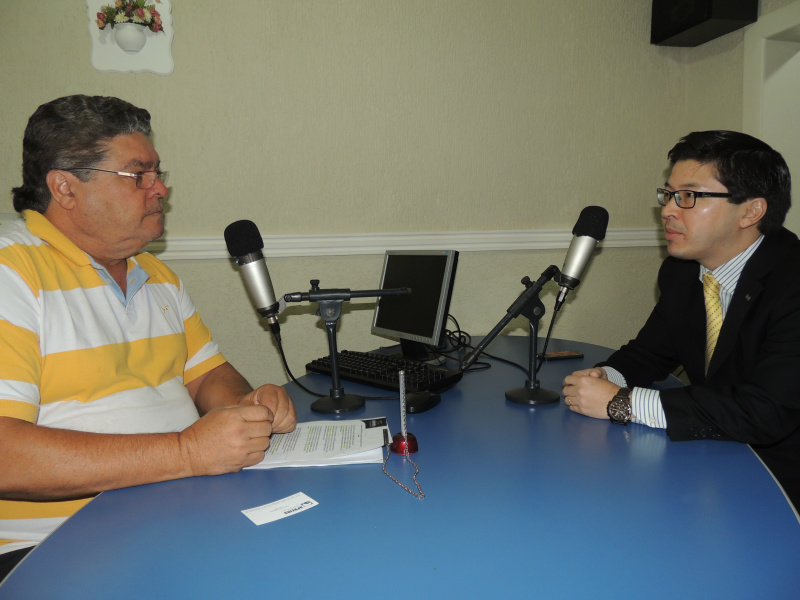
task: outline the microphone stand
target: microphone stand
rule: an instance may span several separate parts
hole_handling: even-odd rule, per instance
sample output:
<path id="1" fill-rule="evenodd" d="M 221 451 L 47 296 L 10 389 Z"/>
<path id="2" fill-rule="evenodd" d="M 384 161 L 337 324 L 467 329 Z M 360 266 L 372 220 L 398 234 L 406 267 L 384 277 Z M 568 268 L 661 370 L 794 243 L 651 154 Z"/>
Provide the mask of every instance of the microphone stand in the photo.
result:
<path id="1" fill-rule="evenodd" d="M 298 302 L 307 301 L 316 302 L 320 308 L 316 313 L 324 320 L 327 332 L 331 364 L 331 384 L 330 395 L 320 398 L 311 404 L 311 411 L 326 414 L 340 414 L 355 411 L 365 406 L 365 400 L 363 396 L 345 393 L 340 381 L 337 351 L 336 327 L 341 315 L 343 301 L 353 298 L 407 295 L 411 293 L 411 288 L 397 288 L 382 290 L 372 290 L 352 291 L 348 289 L 334 289 L 320 290 L 319 285 L 319 280 L 311 280 L 311 290 L 307 293 L 293 293 L 284 295 L 284 301 L 289 302 Z"/>
<path id="2" fill-rule="evenodd" d="M 528 377 L 525 381 L 524 386 L 507 390 L 505 394 L 506 399 L 519 404 L 536 405 L 543 405 L 557 403 L 560 399 L 560 394 L 554 391 L 541 388 L 537 377 L 538 371 L 536 365 L 538 353 L 537 349 L 538 339 L 538 324 L 545 311 L 544 306 L 538 297 L 533 302 L 523 309 L 522 314 L 529 319 L 529 354 Z"/>
<path id="3" fill-rule="evenodd" d="M 560 394 L 550 390 L 542 389 L 536 376 L 538 371 L 536 367 L 538 336 L 538 324 L 545 311 L 544 306 L 538 296 L 544 285 L 558 273 L 559 269 L 552 264 L 542 274 L 536 282 L 532 282 L 528 276 L 524 277 L 522 282 L 526 289 L 508 309 L 507 313 L 486 337 L 481 342 L 464 360 L 461 364 L 462 371 L 466 371 L 484 350 L 511 320 L 521 314 L 529 319 L 529 354 L 528 377 L 523 387 L 508 390 L 505 395 L 507 399 L 515 403 L 532 405 L 551 404 L 559 401 Z"/>

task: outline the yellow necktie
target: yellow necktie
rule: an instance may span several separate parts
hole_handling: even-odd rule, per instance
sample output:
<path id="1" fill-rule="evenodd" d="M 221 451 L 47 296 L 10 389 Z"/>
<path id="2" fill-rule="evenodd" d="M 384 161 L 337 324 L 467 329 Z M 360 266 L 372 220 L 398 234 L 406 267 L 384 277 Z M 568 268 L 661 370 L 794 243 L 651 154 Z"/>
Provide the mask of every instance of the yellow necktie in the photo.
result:
<path id="1" fill-rule="evenodd" d="M 719 295 L 720 285 L 710 272 L 704 275 L 703 280 L 703 288 L 704 292 L 707 324 L 706 353 L 706 372 L 717 342 L 723 319 L 722 308 Z"/>

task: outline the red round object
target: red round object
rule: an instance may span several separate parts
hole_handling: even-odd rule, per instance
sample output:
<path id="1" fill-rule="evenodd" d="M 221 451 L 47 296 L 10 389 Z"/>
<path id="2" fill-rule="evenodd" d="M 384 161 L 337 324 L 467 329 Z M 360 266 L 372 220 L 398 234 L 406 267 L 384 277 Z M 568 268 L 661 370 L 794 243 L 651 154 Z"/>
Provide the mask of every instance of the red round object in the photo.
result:
<path id="1" fill-rule="evenodd" d="M 409 454 L 416 453 L 418 450 L 418 445 L 416 437 L 412 434 L 408 433 L 406 438 L 403 438 L 402 433 L 398 433 L 393 436 L 393 440 L 390 448 L 393 453 L 400 454 L 405 454 L 407 449 Z"/>

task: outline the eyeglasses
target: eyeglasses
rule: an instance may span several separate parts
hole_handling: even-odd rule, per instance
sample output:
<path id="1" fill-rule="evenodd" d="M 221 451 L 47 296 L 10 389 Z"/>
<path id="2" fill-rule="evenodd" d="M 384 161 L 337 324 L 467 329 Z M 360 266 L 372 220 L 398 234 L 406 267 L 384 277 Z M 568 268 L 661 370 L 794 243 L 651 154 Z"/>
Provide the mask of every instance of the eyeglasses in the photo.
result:
<path id="1" fill-rule="evenodd" d="M 733 194 L 729 193 L 713 192 L 700 192 L 688 190 L 681 190 L 671 191 L 661 188 L 657 188 L 657 200 L 660 206 L 666 206 L 671 199 L 674 199 L 677 206 L 684 209 L 690 209 L 694 207 L 697 198 L 709 197 L 732 198 Z"/>
<path id="2" fill-rule="evenodd" d="M 156 180 L 158 180 L 165 184 L 168 178 L 168 172 L 157 169 L 135 173 L 123 172 L 111 170 L 85 167 L 77 167 L 69 169 L 64 169 L 68 171 L 79 171 L 84 170 L 105 172 L 135 179 L 136 187 L 140 189 L 145 190 L 152 188 L 155 184 Z"/>

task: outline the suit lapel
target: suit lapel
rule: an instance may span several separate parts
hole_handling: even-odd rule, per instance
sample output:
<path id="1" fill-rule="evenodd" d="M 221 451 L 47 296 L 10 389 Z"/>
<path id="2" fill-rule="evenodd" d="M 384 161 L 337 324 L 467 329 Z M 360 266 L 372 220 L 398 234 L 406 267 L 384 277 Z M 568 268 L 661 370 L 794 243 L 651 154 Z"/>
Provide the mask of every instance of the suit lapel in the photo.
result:
<path id="1" fill-rule="evenodd" d="M 707 380 L 728 359 L 741 330 L 742 326 L 764 289 L 763 278 L 765 274 L 771 271 L 780 249 L 776 240 L 768 235 L 744 267 L 724 320 L 713 356 L 707 374 Z"/>
<path id="2" fill-rule="evenodd" d="M 744 273 L 737 286 L 729 308 L 722 325 L 717 343 L 707 374 L 708 379 L 730 355 L 743 324 L 752 307 L 756 305 L 757 299 L 763 291 L 763 284 L 759 279 L 745 280 Z"/>
<path id="3" fill-rule="evenodd" d="M 706 317 L 702 284 L 699 279 L 699 263 L 693 274 L 689 287 L 686 291 L 686 298 L 687 302 L 684 317 L 687 322 L 682 362 L 692 382 L 701 382 L 705 364 Z"/>

